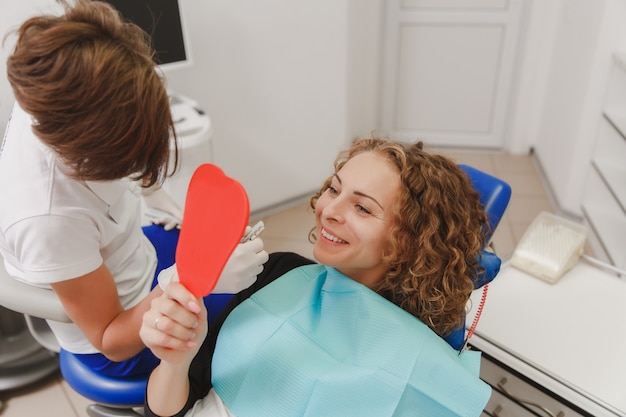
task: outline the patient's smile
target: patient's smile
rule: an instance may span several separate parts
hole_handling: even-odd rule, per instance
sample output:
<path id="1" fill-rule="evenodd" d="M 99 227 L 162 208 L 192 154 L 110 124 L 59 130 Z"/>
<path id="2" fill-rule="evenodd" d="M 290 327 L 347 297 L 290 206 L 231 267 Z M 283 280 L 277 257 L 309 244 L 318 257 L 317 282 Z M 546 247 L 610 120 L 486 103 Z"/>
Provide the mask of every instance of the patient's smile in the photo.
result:
<path id="1" fill-rule="evenodd" d="M 348 242 L 339 238 L 335 236 L 330 234 L 326 229 L 322 228 L 320 234 L 325 238 L 335 243 L 348 243 Z"/>
<path id="2" fill-rule="evenodd" d="M 382 154 L 370 150 L 353 156 L 331 177 L 327 188 L 321 193 L 315 205 L 316 224 L 319 235 L 313 250 L 314 257 L 318 262 L 336 269 L 345 275 L 364 285 L 371 287 L 381 280 L 390 267 L 383 255 L 388 251 L 390 230 L 401 183 L 398 169 Z"/>

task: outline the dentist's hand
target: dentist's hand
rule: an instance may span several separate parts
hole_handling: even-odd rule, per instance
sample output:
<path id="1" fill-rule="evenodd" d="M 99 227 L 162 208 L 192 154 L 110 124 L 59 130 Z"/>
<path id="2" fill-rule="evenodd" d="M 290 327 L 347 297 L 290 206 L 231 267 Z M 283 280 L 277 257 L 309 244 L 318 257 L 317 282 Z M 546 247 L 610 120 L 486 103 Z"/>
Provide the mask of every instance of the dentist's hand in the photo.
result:
<path id="1" fill-rule="evenodd" d="M 264 249 L 264 245 L 261 238 L 255 238 L 253 240 L 238 244 L 228 260 L 212 293 L 223 293 L 234 294 L 251 286 L 256 280 L 258 275 L 263 269 L 263 264 L 269 259 L 269 255 Z"/>
<path id="2" fill-rule="evenodd" d="M 256 238 L 252 240 L 238 244 L 228 260 L 212 293 L 220 293 L 235 294 L 252 285 L 256 280 L 257 276 L 263 269 L 263 264 L 269 259 L 269 255 L 264 249 L 264 245 L 261 238 Z M 179 282 L 179 278 L 177 270 L 176 264 L 173 265 L 161 271 L 157 278 L 158 283 L 162 290 L 166 292 L 170 282 Z M 250 229 L 247 227 L 246 232 Z"/>
<path id="3" fill-rule="evenodd" d="M 169 231 L 181 225 L 183 216 L 183 211 L 165 190 L 161 188 L 151 187 L 153 188 L 142 189 L 142 194 L 147 210 L 147 214 L 150 216 L 153 223 L 163 225 L 165 229 Z"/>

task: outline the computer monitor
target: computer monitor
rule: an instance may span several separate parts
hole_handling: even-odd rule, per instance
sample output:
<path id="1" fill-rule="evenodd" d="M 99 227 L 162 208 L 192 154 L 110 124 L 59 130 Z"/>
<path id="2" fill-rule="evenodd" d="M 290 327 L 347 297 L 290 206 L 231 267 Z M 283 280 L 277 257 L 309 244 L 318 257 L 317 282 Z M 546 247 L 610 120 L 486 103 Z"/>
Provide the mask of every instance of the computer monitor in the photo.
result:
<path id="1" fill-rule="evenodd" d="M 104 0 L 118 10 L 124 18 L 136 24 L 151 36 L 155 52 L 155 63 L 165 72 L 190 65 L 191 61 L 190 51 L 183 21 L 180 0 Z"/>

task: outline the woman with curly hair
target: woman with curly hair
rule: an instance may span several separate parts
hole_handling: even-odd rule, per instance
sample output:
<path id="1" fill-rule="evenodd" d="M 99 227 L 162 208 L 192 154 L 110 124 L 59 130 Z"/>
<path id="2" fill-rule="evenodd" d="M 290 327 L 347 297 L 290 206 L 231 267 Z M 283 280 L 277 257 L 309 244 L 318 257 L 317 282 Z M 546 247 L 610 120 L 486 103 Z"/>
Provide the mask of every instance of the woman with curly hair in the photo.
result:
<path id="1" fill-rule="evenodd" d="M 141 331 L 142 339 L 162 361 L 149 379 L 145 415 L 228 416 L 434 416 L 480 416 L 491 390 L 478 378 L 479 352 L 456 351 L 442 339 L 463 325 L 466 305 L 479 269 L 477 257 L 485 243 L 487 218 L 466 173 L 449 158 L 423 151 L 422 143 L 410 144 L 378 139 L 358 139 L 335 160 L 335 172 L 311 199 L 317 226 L 310 232 L 317 264 L 290 253 L 272 254 L 257 282 L 239 295 L 214 323 L 207 327 L 203 306 L 179 284 L 171 284 L 145 315 Z"/>
<path id="2" fill-rule="evenodd" d="M 474 287 L 473 280 L 480 268 L 476 255 L 485 245 L 484 227 L 488 224 L 485 212 L 478 202 L 479 197 L 464 173 L 453 161 L 443 156 L 424 152 L 422 141 L 412 145 L 374 139 L 366 139 L 355 142 L 351 148 L 339 155 L 335 163 L 335 171 L 339 172 L 348 161 L 358 154 L 370 152 L 383 156 L 399 173 L 401 186 L 395 199 L 391 225 L 388 232 L 389 240 L 384 259 L 386 271 L 382 279 L 377 279 L 369 286 L 378 293 L 421 320 L 440 336 L 445 337 L 462 325 L 468 298 Z M 333 180 L 337 181 L 337 174 L 325 182 L 322 188 L 310 201 L 314 212 L 321 196 L 332 194 Z M 319 260 L 320 253 L 325 246 L 320 244 L 315 247 L 314 256 Z M 312 230 L 310 240 L 317 240 L 316 231 L 321 232 L 319 219 L 318 227 Z"/>

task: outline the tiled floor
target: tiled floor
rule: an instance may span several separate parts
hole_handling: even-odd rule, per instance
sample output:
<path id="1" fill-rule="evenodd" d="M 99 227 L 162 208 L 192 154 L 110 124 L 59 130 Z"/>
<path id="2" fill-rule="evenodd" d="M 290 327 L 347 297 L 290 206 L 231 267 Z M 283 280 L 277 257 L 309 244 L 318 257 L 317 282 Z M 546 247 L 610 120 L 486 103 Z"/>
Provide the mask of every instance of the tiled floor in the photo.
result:
<path id="1" fill-rule="evenodd" d="M 511 202 L 493 237 L 493 242 L 497 253 L 504 259 L 509 258 L 521 236 L 535 216 L 542 211 L 553 211 L 550 198 L 544 187 L 542 179 L 531 157 L 479 152 L 458 152 L 447 150 L 439 150 L 455 158 L 457 162 L 467 164 L 503 179 L 511 185 L 513 192 Z M 0 392 L 0 401 L 5 405 L 0 411 L 1 417 L 21 417 L 39 415 L 45 415 L 49 417 L 87 417 L 86 408 L 89 401 L 75 393 L 62 379 L 59 375 L 54 375 L 48 379 L 30 387 L 14 391 Z M 314 224 L 312 212 L 306 202 L 284 211 L 263 217 L 266 227 L 262 236 L 267 252 L 287 250 L 297 252 L 308 257 L 312 257 L 312 246 L 307 240 L 308 232 Z"/>

